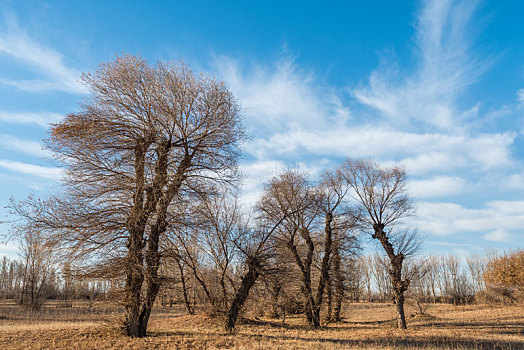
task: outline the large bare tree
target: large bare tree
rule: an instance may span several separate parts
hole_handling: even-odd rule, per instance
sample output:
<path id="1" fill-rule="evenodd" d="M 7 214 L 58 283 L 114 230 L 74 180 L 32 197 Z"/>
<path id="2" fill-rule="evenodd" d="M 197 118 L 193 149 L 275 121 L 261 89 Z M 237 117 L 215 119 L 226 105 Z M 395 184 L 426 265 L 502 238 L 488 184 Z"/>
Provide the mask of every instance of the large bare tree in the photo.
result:
<path id="1" fill-rule="evenodd" d="M 89 97 L 81 104 L 79 112 L 71 114 L 51 128 L 51 135 L 47 144 L 65 169 L 64 190 L 58 195 L 44 202 L 32 200 L 12 205 L 17 213 L 39 224 L 41 229 L 47 230 L 50 239 L 60 242 L 78 257 L 97 259 L 100 271 L 116 275 L 123 273 L 125 277 L 124 299 L 127 333 L 131 337 L 145 337 L 153 304 L 161 284 L 158 270 L 161 259 L 160 243 L 170 224 L 170 209 L 177 204 L 179 198 L 189 193 L 206 191 L 212 182 L 229 182 L 235 180 L 236 159 L 239 153 L 237 146 L 243 135 L 238 106 L 233 96 L 223 83 L 207 75 L 195 74 L 184 64 L 159 62 L 152 66 L 138 56 L 120 56 L 113 62 L 102 64 L 95 73 L 83 75 L 82 80 L 90 91 Z"/>
<path id="2" fill-rule="evenodd" d="M 383 168 L 371 160 L 348 160 L 343 165 L 341 170 L 347 182 L 352 189 L 353 196 L 362 213 L 359 218 L 360 224 L 364 230 L 370 231 L 371 237 L 379 242 L 388 258 L 389 262 L 388 272 L 391 279 L 397 312 L 397 324 L 398 328 L 406 329 L 404 310 L 404 293 L 408 288 L 410 281 L 402 275 L 402 268 L 405 258 L 416 252 L 420 244 L 416 231 L 411 231 L 402 226 L 402 220 L 414 213 L 413 203 L 406 192 L 406 171 L 399 167 Z"/>

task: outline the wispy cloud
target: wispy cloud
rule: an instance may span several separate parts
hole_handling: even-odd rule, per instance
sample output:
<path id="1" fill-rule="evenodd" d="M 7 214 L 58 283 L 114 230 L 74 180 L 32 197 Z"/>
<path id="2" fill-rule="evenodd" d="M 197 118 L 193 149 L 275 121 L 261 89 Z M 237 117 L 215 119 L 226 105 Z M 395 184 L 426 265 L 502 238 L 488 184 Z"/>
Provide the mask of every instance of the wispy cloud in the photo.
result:
<path id="1" fill-rule="evenodd" d="M 1 122 L 17 124 L 24 124 L 35 125 L 46 128 L 49 127 L 50 123 L 56 122 L 62 119 L 63 115 L 57 113 L 49 112 L 42 112 L 38 113 L 34 112 L 9 112 L 0 110 L 0 120 Z"/>
<path id="2" fill-rule="evenodd" d="M 23 174 L 41 177 L 52 180 L 60 180 L 63 175 L 63 170 L 59 168 L 55 168 L 36 165 L 22 162 L 3 159 L 0 159 L 0 167 L 7 169 L 11 171 Z"/>
<path id="3" fill-rule="evenodd" d="M 426 133 L 422 134 L 399 131 L 371 126 L 341 127 L 336 129 L 288 131 L 274 134 L 268 138 L 256 138 L 246 146 L 246 150 L 260 159 L 266 159 L 277 156 L 284 157 L 308 156 L 343 157 L 371 157 L 387 161 L 392 160 L 398 161 L 406 167 L 411 172 L 419 174 L 437 170 L 443 171 L 474 166 L 480 169 L 484 170 L 496 167 L 507 166 L 511 161 L 511 146 L 516 136 L 512 133 L 484 134 L 475 136 L 461 135 L 452 135 L 441 133 Z"/>
<path id="4" fill-rule="evenodd" d="M 5 149 L 17 151 L 30 155 L 40 157 L 47 157 L 51 156 L 51 152 L 44 149 L 41 143 L 34 141 L 26 140 L 18 138 L 12 135 L 4 134 L 0 133 L 0 147 Z"/>
<path id="5" fill-rule="evenodd" d="M 29 68 L 37 70 L 46 80 L 39 79 L 31 80 L 16 80 L 0 77 L 0 83 L 18 88 L 22 90 L 33 92 L 42 92 L 52 90 L 58 90 L 73 93 L 81 93 L 86 92 L 79 82 L 81 74 L 79 71 L 64 64 L 62 55 L 53 49 L 44 46 L 30 38 L 27 33 L 20 29 L 14 15 L 5 16 L 5 24 L 0 33 L 0 53 L 11 57 L 28 66 Z"/>
<path id="6" fill-rule="evenodd" d="M 471 106 L 462 107 L 460 97 L 477 81 L 495 60 L 475 51 L 473 44 L 472 18 L 476 11 L 478 1 L 426 0 L 417 15 L 414 58 L 415 66 L 407 68 L 385 59 L 364 84 L 351 89 L 352 102 L 344 104 L 339 88 L 327 87 L 314 73 L 301 70 L 293 60 L 283 59 L 272 65 L 264 66 L 257 64 L 247 65 L 226 57 L 214 58 L 217 69 L 238 98 L 243 107 L 251 137 L 244 147 L 250 156 L 248 164 L 244 165 L 246 196 L 251 202 L 261 193 L 261 185 L 271 172 L 299 159 L 303 161 L 303 169 L 318 173 L 323 169 L 337 164 L 340 158 L 353 157 L 375 158 L 383 164 L 402 164 L 414 179 L 409 182 L 409 193 L 417 199 L 418 215 L 412 224 L 426 234 L 448 237 L 461 234 L 476 235 L 484 240 L 501 241 L 523 234 L 524 208 L 520 202 L 506 202 L 515 209 L 511 212 L 499 202 L 492 200 L 473 208 L 467 197 L 452 204 L 447 197 L 457 198 L 466 191 L 477 198 L 477 187 L 491 172 L 503 176 L 515 164 L 514 149 L 517 133 L 496 128 L 480 132 L 475 122 L 493 117 L 482 113 L 482 101 L 477 101 Z M 513 179 L 516 185 L 523 183 L 519 173 Z M 524 103 L 524 93 L 519 90 L 518 101 Z M 498 113 L 514 113 L 503 108 Z M 490 198 L 497 198 L 495 192 Z M 501 183 L 492 186 L 505 186 Z"/>
<path id="7" fill-rule="evenodd" d="M 264 66 L 256 64 L 245 67 L 239 62 L 227 56 L 215 57 L 215 65 L 219 73 L 235 94 L 240 101 L 248 123 L 253 134 L 270 134 L 277 130 L 316 128 L 322 127 L 329 121 L 330 126 L 343 124 L 350 116 L 349 109 L 343 105 L 333 88 L 320 84 L 313 73 L 301 71 L 291 58 L 283 58 L 271 66 Z"/>
<path id="8" fill-rule="evenodd" d="M 381 112 L 384 116 L 395 124 L 405 126 L 416 123 L 446 130 L 450 130 L 460 125 L 461 113 L 457 111 L 455 102 L 467 86 L 477 81 L 489 66 L 490 60 L 479 59 L 472 55 L 470 21 L 477 6 L 477 1 L 427 0 L 419 13 L 416 27 L 417 33 L 415 43 L 417 49 L 415 53 L 419 63 L 414 71 L 400 72 L 395 62 L 384 60 L 381 66 L 372 73 L 367 84 L 354 90 L 353 94 L 358 101 Z"/>

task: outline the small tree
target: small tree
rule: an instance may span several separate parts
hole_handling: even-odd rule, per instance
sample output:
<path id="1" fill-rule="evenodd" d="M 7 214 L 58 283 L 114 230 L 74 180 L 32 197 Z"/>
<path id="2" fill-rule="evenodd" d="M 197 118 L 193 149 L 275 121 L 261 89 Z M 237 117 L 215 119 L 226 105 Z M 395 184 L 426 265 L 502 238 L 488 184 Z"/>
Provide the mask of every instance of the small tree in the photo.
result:
<path id="1" fill-rule="evenodd" d="M 35 311 L 41 307 L 46 291 L 46 285 L 49 284 L 53 272 L 55 261 L 53 251 L 55 247 L 48 245 L 43 241 L 39 232 L 28 226 L 21 244 L 21 254 L 24 264 L 23 269 L 22 290 L 20 302 L 21 305 Z"/>
<path id="2" fill-rule="evenodd" d="M 400 167 L 380 168 L 375 162 L 367 160 L 347 160 L 343 165 L 341 170 L 346 180 L 353 191 L 353 196 L 362 214 L 359 218 L 360 227 L 370 232 L 371 237 L 379 242 L 389 261 L 389 274 L 392 284 L 395 303 L 397 307 L 397 324 L 398 328 L 406 329 L 404 310 L 404 294 L 408 287 L 410 281 L 402 276 L 402 268 L 405 258 L 415 253 L 420 244 L 416 232 L 407 230 L 400 226 L 403 219 L 413 214 L 413 203 L 406 193 L 406 171 Z"/>
<path id="3" fill-rule="evenodd" d="M 488 263 L 483 276 L 486 285 L 493 287 L 498 288 L 503 295 L 512 301 L 514 300 L 524 292 L 524 250 L 512 251 L 501 256 L 492 258 Z"/>

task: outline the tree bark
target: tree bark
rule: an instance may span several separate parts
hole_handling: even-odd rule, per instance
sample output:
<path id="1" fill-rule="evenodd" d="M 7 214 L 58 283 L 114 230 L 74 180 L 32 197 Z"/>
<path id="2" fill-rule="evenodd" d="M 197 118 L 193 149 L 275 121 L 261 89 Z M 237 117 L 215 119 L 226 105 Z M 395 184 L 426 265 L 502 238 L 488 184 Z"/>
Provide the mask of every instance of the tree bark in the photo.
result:
<path id="1" fill-rule="evenodd" d="M 331 322 L 333 319 L 333 299 L 332 286 L 331 279 L 330 276 L 326 282 L 327 306 L 326 322 Z"/>
<path id="2" fill-rule="evenodd" d="M 308 323 L 316 328 L 320 326 L 319 318 L 315 318 L 315 301 L 313 297 L 311 283 L 311 267 L 314 249 L 314 245 L 308 233 L 302 232 L 301 234 L 305 239 L 308 246 L 308 250 L 306 258 L 303 262 L 294 243 L 293 239 L 289 240 L 287 245 L 294 257 L 296 262 L 302 273 L 302 284 L 301 289 L 306 301 L 305 310 L 306 316 Z M 306 230 L 305 228 L 300 230 Z"/>
<path id="3" fill-rule="evenodd" d="M 187 311 L 189 315 L 193 315 L 194 311 L 189 300 L 188 294 L 187 291 L 187 283 L 186 278 L 184 273 L 184 269 L 179 257 L 176 258 L 178 259 L 176 259 L 180 274 L 183 292 L 184 303 Z"/>
<path id="4" fill-rule="evenodd" d="M 340 245 L 339 239 L 337 230 L 336 232 L 335 230 L 334 235 L 335 240 L 333 254 L 333 265 L 335 281 L 335 301 L 333 311 L 333 315 L 332 320 L 336 322 L 341 322 L 341 316 L 340 316 L 345 289 L 344 288 L 344 276 L 341 270 Z"/>
<path id="5" fill-rule="evenodd" d="M 325 232 L 324 255 L 322 260 L 321 269 L 321 274 L 317 290 L 316 299 L 313 305 L 313 317 L 314 327 L 316 328 L 320 327 L 320 310 L 326 285 L 329 280 L 330 260 L 332 245 L 332 235 L 333 231 L 331 225 L 333 218 L 332 213 L 328 212 L 325 219 Z"/>
<path id="6" fill-rule="evenodd" d="M 238 315 L 248 296 L 250 290 L 253 286 L 258 278 L 260 274 L 260 262 L 255 258 L 248 258 L 248 271 L 242 278 L 241 286 L 240 286 L 230 307 L 227 314 L 225 327 L 228 332 L 233 333 L 238 316 Z"/>
<path id="7" fill-rule="evenodd" d="M 402 267 L 404 256 L 402 253 L 395 254 L 393 247 L 384 231 L 384 225 L 380 224 L 374 224 L 374 233 L 373 238 L 378 239 L 390 259 L 391 267 L 388 271 L 393 285 L 394 299 L 396 305 L 397 317 L 397 327 L 400 329 L 407 329 L 405 318 L 404 307 L 404 293 L 408 288 L 409 284 L 409 280 L 402 280 Z"/>
<path id="8" fill-rule="evenodd" d="M 277 284 L 273 286 L 271 295 L 272 299 L 272 306 L 270 318 L 277 318 L 279 317 L 278 306 L 278 301 L 280 293 L 283 287 Z"/>
<path id="9" fill-rule="evenodd" d="M 396 315 L 397 321 L 397 327 L 400 329 L 405 329 L 407 328 L 406 323 L 404 309 L 404 298 L 403 294 L 396 294 L 395 297 L 396 311 L 397 317 Z"/>

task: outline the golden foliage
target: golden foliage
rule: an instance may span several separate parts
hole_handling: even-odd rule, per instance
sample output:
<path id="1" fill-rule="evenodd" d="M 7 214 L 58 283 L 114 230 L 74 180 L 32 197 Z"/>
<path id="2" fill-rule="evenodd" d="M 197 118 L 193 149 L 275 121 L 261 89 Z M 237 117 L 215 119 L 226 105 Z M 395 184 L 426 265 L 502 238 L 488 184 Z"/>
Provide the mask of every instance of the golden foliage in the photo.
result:
<path id="1" fill-rule="evenodd" d="M 518 250 L 499 257 L 494 258 L 490 261 L 484 274 L 484 279 L 486 284 L 504 288 L 521 290 L 524 289 L 524 250 Z"/>

